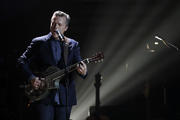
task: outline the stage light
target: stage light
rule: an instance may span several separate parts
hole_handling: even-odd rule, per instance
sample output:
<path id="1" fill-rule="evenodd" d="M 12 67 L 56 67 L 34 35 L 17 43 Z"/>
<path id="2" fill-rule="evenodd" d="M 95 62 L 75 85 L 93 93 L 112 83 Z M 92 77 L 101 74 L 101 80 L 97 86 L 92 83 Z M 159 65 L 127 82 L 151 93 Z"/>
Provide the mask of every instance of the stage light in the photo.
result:
<path id="1" fill-rule="evenodd" d="M 103 80 L 102 85 L 100 88 L 100 95 L 101 105 L 114 105 L 114 100 L 118 99 L 120 102 L 129 98 L 137 93 L 137 88 L 143 83 L 148 80 L 149 80 L 152 75 L 156 75 L 160 71 L 165 68 L 168 63 L 175 61 L 174 54 L 170 52 L 167 52 L 167 48 L 159 35 L 153 36 L 155 34 L 161 34 L 162 36 L 167 34 L 168 28 L 164 29 L 164 25 L 171 26 L 171 21 L 176 20 L 176 16 L 180 13 L 180 8 L 178 8 L 179 12 L 173 12 L 176 10 L 172 8 L 172 11 L 165 9 L 170 5 L 166 2 L 164 3 L 160 3 L 155 6 L 145 9 L 149 4 L 148 2 L 141 2 L 136 4 L 126 5 L 130 7 L 128 9 L 120 8 L 117 3 L 108 2 L 110 3 L 103 4 L 97 11 L 96 20 L 91 23 L 96 25 L 91 27 L 87 41 L 88 48 L 87 55 L 93 53 L 94 51 L 103 50 L 105 57 L 104 62 L 95 66 L 89 67 L 89 78 L 82 82 L 77 82 L 78 105 L 73 108 L 71 118 L 74 120 L 84 120 L 88 115 L 88 111 L 89 107 L 95 105 L 95 89 L 93 80 L 95 79 L 94 75 L 99 72 L 103 75 Z M 167 16 L 160 15 L 165 13 L 167 11 Z M 142 12 L 142 8 L 146 10 L 146 12 Z M 92 37 L 91 31 L 95 31 Z M 124 9 L 128 11 L 120 11 Z M 118 20 L 122 20 L 119 23 Z M 169 37 L 170 40 L 173 37 Z"/>

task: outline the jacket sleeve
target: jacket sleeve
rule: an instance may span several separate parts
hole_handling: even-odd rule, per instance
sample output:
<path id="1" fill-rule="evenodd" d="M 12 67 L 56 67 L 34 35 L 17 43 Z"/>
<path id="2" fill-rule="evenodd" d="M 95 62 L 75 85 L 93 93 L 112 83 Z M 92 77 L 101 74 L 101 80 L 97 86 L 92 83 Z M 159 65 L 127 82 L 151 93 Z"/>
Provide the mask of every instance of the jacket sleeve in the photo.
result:
<path id="1" fill-rule="evenodd" d="M 35 77 L 33 74 L 31 69 L 30 68 L 30 63 L 35 56 L 36 56 L 40 43 L 40 42 L 33 39 L 29 46 L 27 48 L 25 52 L 18 58 L 17 62 L 17 66 L 20 70 L 22 72 L 22 76 L 27 80 L 29 80 L 33 78 L 34 77 Z"/>
<path id="2" fill-rule="evenodd" d="M 82 61 L 81 55 L 80 54 L 80 50 L 79 43 L 77 41 L 74 47 L 74 57 L 75 63 Z M 88 73 L 87 71 L 86 75 L 82 75 L 77 72 L 79 76 L 83 78 L 84 79 L 87 77 Z"/>

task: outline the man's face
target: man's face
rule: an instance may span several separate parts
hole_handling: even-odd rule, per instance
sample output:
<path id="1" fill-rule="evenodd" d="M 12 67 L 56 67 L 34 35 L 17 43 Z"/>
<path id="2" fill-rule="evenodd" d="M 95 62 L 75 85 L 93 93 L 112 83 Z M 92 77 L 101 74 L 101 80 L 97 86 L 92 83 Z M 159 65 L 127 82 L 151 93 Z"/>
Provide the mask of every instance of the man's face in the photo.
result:
<path id="1" fill-rule="evenodd" d="M 67 29 L 68 27 L 66 25 L 66 18 L 64 17 L 57 16 L 53 16 L 51 20 L 50 30 L 53 36 L 53 37 L 58 38 L 58 36 L 56 32 L 54 31 L 58 30 L 62 33 L 60 34 L 64 34 L 64 33 Z"/>

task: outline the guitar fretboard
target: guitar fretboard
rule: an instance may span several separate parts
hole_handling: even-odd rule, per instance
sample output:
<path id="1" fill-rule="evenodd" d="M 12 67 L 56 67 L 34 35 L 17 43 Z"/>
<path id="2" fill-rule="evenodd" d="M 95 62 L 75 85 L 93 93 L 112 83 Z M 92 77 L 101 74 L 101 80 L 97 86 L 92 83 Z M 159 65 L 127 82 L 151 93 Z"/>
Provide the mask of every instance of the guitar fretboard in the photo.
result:
<path id="1" fill-rule="evenodd" d="M 65 72 L 69 73 L 74 71 L 75 70 L 76 70 L 78 64 L 80 64 L 80 62 L 77 63 L 67 67 L 66 69 L 59 70 L 51 74 L 46 76 L 47 81 L 56 80 L 62 77 L 67 73 Z M 82 61 L 87 64 L 91 62 L 89 58 L 87 58 L 83 60 Z"/>

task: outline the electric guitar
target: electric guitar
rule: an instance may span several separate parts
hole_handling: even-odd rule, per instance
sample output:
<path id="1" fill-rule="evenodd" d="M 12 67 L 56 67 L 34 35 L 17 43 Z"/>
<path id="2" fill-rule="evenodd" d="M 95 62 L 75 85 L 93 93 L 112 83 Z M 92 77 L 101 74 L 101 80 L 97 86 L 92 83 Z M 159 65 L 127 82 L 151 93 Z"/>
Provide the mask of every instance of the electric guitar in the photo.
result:
<path id="1" fill-rule="evenodd" d="M 31 83 L 24 85 L 25 90 L 25 94 L 31 102 L 38 101 L 44 98 L 49 94 L 50 90 L 54 89 L 58 89 L 59 87 L 59 83 L 61 80 L 65 75 L 76 70 L 78 64 L 80 64 L 80 62 L 77 63 L 70 66 L 66 67 L 66 69 L 59 69 L 58 67 L 52 66 L 49 67 L 44 71 L 40 73 L 39 74 L 40 77 L 45 78 L 44 80 L 41 80 L 41 83 L 39 88 L 37 89 L 34 88 Z M 89 58 L 87 58 L 83 60 L 82 61 L 87 64 L 91 63 L 95 63 L 102 62 L 104 58 L 104 57 L 103 53 L 100 52 L 95 55 Z M 67 72 L 68 69 L 68 73 Z"/>

